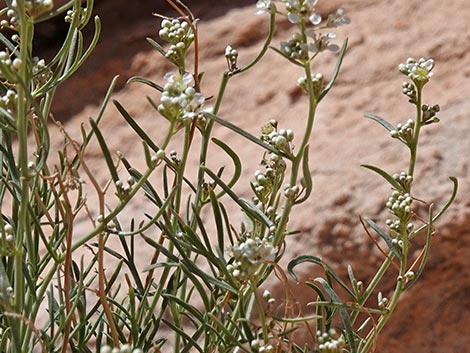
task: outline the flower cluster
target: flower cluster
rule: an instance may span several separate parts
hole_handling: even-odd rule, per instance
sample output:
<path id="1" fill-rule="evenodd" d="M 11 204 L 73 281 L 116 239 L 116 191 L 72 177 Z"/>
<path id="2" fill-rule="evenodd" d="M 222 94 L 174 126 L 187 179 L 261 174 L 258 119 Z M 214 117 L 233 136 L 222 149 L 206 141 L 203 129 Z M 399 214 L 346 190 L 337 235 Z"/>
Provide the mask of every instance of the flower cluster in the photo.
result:
<path id="1" fill-rule="evenodd" d="M 292 142 L 294 137 L 294 132 L 290 129 L 277 129 L 277 121 L 272 120 L 263 126 L 261 140 L 262 140 L 280 151 L 290 155 L 292 154 L 293 148 Z"/>
<path id="2" fill-rule="evenodd" d="M 292 186 L 288 185 L 290 184 L 286 184 L 284 188 L 284 194 L 286 198 L 290 200 L 294 200 L 299 196 L 300 190 L 299 186 L 296 185 Z"/>
<path id="3" fill-rule="evenodd" d="M 40 87 L 44 85 L 50 78 L 52 75 L 52 71 L 49 69 L 47 67 L 44 59 L 39 59 L 38 57 L 34 57 L 33 59 L 33 63 L 32 72 L 34 76 L 34 81 L 36 85 L 36 87 Z"/>
<path id="4" fill-rule="evenodd" d="M 328 17 L 326 23 L 326 27 L 333 28 L 352 23 L 349 17 L 345 16 L 345 12 L 344 8 L 339 7 L 335 13 L 328 15 Z"/>
<path id="5" fill-rule="evenodd" d="M 433 75 L 432 71 L 434 66 L 434 59 L 427 59 L 421 58 L 417 61 L 412 58 L 408 58 L 406 62 L 399 65 L 399 71 L 408 76 L 417 86 L 421 86 L 428 82 Z"/>
<path id="6" fill-rule="evenodd" d="M 64 22 L 70 23 L 72 22 L 75 16 L 79 16 L 78 21 L 79 24 L 84 24 L 85 20 L 87 16 L 88 8 L 79 8 L 76 10 L 68 10 L 64 19 L 66 21 Z"/>
<path id="7" fill-rule="evenodd" d="M 313 8 L 317 3 L 317 0 L 283 0 L 286 4 L 287 16 L 288 20 L 292 23 L 298 23 L 302 19 L 308 18 L 308 19 L 312 24 L 317 25 L 322 21 L 321 16 L 316 13 Z"/>
<path id="8" fill-rule="evenodd" d="M 412 119 L 408 119 L 406 123 L 404 124 L 400 124 L 402 123 L 397 124 L 396 130 L 391 130 L 390 132 L 390 136 L 394 138 L 396 138 L 400 140 L 406 144 L 409 144 L 413 139 L 414 129 L 415 123 Z"/>
<path id="9" fill-rule="evenodd" d="M 317 331 L 317 347 L 319 353 L 338 353 L 342 352 L 343 347 L 345 344 L 345 340 L 342 334 L 337 338 L 336 330 L 332 328 L 327 332 Z"/>
<path id="10" fill-rule="evenodd" d="M 271 353 L 275 352 L 274 346 L 270 344 L 262 345 L 258 339 L 255 339 L 250 342 L 250 347 L 252 348 L 253 352 L 262 353 Z"/>
<path id="11" fill-rule="evenodd" d="M 174 127 L 178 129 L 185 123 L 198 116 L 201 111 L 201 107 L 205 100 L 204 96 L 200 93 L 198 93 L 192 85 L 193 79 L 192 75 L 186 73 L 182 75 L 174 72 L 166 73 L 164 77 L 166 81 L 157 110 L 166 118 L 170 121 L 175 121 L 180 125 Z"/>
<path id="12" fill-rule="evenodd" d="M 331 44 L 329 40 L 336 38 L 336 34 L 331 32 L 321 33 L 318 32 L 313 29 L 308 29 L 305 33 L 315 41 L 308 46 L 310 51 L 314 53 L 318 53 L 326 50 L 328 51 L 335 52 L 339 50 L 339 46 L 335 44 Z"/>
<path id="13" fill-rule="evenodd" d="M 416 94 L 416 90 L 413 84 L 408 82 L 403 82 L 402 87 L 402 93 L 409 97 L 409 101 L 412 103 L 416 103 L 416 98 L 417 100 Z"/>
<path id="14" fill-rule="evenodd" d="M 11 254 L 14 249 L 15 245 L 15 238 L 13 232 L 13 227 L 9 224 L 5 224 L 4 228 L 4 231 L 0 233 L 0 252 L 3 256 Z"/>
<path id="15" fill-rule="evenodd" d="M 17 31 L 18 29 L 18 19 L 16 14 L 14 10 L 13 9 L 9 9 L 6 14 L 9 19 L 10 20 L 2 19 L 0 22 L 0 26 L 3 28 L 8 28 L 12 30 Z"/>
<path id="16" fill-rule="evenodd" d="M 392 192 L 392 193 L 386 204 L 386 206 L 393 215 L 397 216 L 403 223 L 403 221 L 407 222 L 410 219 L 412 211 L 411 208 L 412 200 L 413 200 L 409 193 L 402 193 L 396 190 Z"/>
<path id="17" fill-rule="evenodd" d="M 25 0 L 24 3 L 24 9 L 29 16 L 33 18 L 36 18 L 43 14 L 52 10 L 54 6 L 54 4 L 52 0 Z M 18 4 L 16 0 L 13 0 L 11 6 L 13 8 L 17 8 Z"/>
<path id="18" fill-rule="evenodd" d="M 315 73 L 317 74 L 312 74 L 311 78 L 312 84 L 313 94 L 315 97 L 319 97 L 323 89 L 324 84 L 323 75 L 320 73 Z M 305 76 L 301 76 L 297 81 L 297 85 L 301 88 L 308 92 L 308 86 L 307 77 Z"/>
<path id="19" fill-rule="evenodd" d="M 164 19 L 161 23 L 161 28 L 159 32 L 160 38 L 171 44 L 165 55 L 167 58 L 178 66 L 184 63 L 184 59 L 187 51 L 194 39 L 194 34 L 190 24 L 186 21 L 181 21 L 177 19 Z"/>
<path id="20" fill-rule="evenodd" d="M 0 108 L 6 109 L 8 112 L 12 112 L 15 109 L 18 97 L 17 98 L 17 93 L 12 89 L 10 89 L 6 91 L 6 92 L 0 99 Z"/>
<path id="21" fill-rule="evenodd" d="M 281 41 L 280 46 L 280 50 L 283 55 L 290 59 L 297 60 L 308 60 L 308 44 L 304 42 L 301 33 L 294 33 L 288 41 Z"/>
<path id="22" fill-rule="evenodd" d="M 379 308 L 384 309 L 385 309 L 387 304 L 388 304 L 388 298 L 383 296 L 382 292 L 378 292 L 377 298 L 378 306 Z"/>
<path id="23" fill-rule="evenodd" d="M 267 167 L 264 173 L 260 170 L 255 171 L 255 181 L 251 182 L 251 186 L 255 194 L 253 201 L 256 206 L 262 210 L 263 206 L 269 202 L 269 197 L 272 193 L 272 191 L 275 181 L 275 176 L 273 168 Z M 271 213 L 266 210 L 266 213 Z"/>
<path id="24" fill-rule="evenodd" d="M 237 66 L 238 52 L 237 50 L 228 45 L 225 50 L 225 58 L 226 58 L 229 71 L 233 71 L 237 70 Z"/>
<path id="25" fill-rule="evenodd" d="M 430 124 L 439 122 L 440 120 L 436 115 L 440 110 L 440 106 L 437 104 L 433 106 L 430 106 L 426 104 L 422 105 L 422 120 L 423 124 L 428 125 Z"/>
<path id="26" fill-rule="evenodd" d="M 256 271 L 260 265 L 268 261 L 275 261 L 276 250 L 270 241 L 266 238 L 260 239 L 258 236 L 254 238 L 248 238 L 231 247 L 229 250 L 229 257 L 231 258 L 231 262 L 227 267 L 228 271 L 232 274 L 233 277 L 240 281 L 247 281 Z"/>
<path id="27" fill-rule="evenodd" d="M 275 11 L 275 7 L 271 0 L 258 0 L 256 4 L 257 11 L 256 14 L 261 14 L 265 12 L 270 12 L 274 9 Z"/>
<path id="28" fill-rule="evenodd" d="M 412 175 L 407 174 L 406 172 L 402 172 L 399 174 L 395 174 L 393 175 L 393 179 L 394 179 L 402 186 L 405 191 L 409 191 L 410 190 L 413 179 Z"/>
<path id="29" fill-rule="evenodd" d="M 107 345 L 102 346 L 100 350 L 99 349 L 99 353 L 143 353 L 143 350 L 139 348 L 132 348 L 129 344 L 125 344 L 118 348 L 113 348 Z"/>

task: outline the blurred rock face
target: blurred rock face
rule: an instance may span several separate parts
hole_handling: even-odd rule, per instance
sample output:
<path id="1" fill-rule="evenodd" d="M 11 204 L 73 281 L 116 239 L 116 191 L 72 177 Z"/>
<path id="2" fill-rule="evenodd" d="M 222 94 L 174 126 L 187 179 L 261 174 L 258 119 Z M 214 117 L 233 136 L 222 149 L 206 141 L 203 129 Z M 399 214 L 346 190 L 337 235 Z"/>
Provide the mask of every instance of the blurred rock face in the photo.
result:
<path id="1" fill-rule="evenodd" d="M 385 353 L 412 352 L 441 353 L 462 353 L 467 351 L 470 339 L 466 332 L 470 326 L 470 243 L 470 30 L 468 22 L 470 10 L 466 0 L 438 1 L 400 0 L 388 2 L 350 0 L 352 1 L 319 1 L 319 12 L 325 14 L 343 4 L 353 23 L 338 32 L 338 45 L 344 36 L 349 36 L 350 46 L 337 84 L 319 108 L 315 134 L 312 140 L 314 193 L 310 202 L 295 212 L 292 227 L 302 231 L 287 244 L 286 258 L 307 253 L 330 259 L 343 275 L 348 264 L 352 264 L 358 278 L 366 283 L 377 267 L 381 256 L 360 226 L 358 215 L 365 215 L 383 223 L 387 216 L 384 207 L 389 191 L 377 177 L 360 168 L 359 164 L 374 164 L 396 173 L 406 164 L 407 154 L 378 126 L 361 116 L 366 112 L 374 112 L 396 124 L 415 114 L 400 90 L 403 77 L 397 70 L 397 65 L 408 57 L 432 57 L 436 62 L 435 75 L 425 93 L 426 103 L 441 105 L 441 123 L 429 129 L 423 136 L 417 175 L 419 197 L 435 203 L 435 211 L 446 200 L 452 187 L 446 176 L 453 175 L 460 179 L 460 190 L 452 211 L 438 223 L 429 264 L 421 280 L 404 298 L 377 345 L 377 351 Z M 91 59 L 57 96 L 55 111 L 57 119 L 68 120 L 67 129 L 72 130 L 96 112 L 96 107 L 113 75 L 122 74 L 121 91 L 116 95 L 148 131 L 154 131 L 157 116 L 145 103 L 144 94 L 151 94 L 139 86 L 124 86 L 125 77 L 141 75 L 161 83 L 164 72 L 172 68 L 150 49 L 144 37 L 156 38 L 159 22 L 150 12 L 170 11 L 168 6 L 160 8 L 160 2 L 112 1 L 96 1 L 96 11 L 103 18 L 103 34 L 100 44 Z M 256 134 L 266 121 L 274 117 L 286 128 L 303 129 L 301 117 L 305 112 L 305 97 L 296 90 L 296 81 L 300 73 L 272 51 L 263 60 L 258 68 L 231 82 L 220 115 Z M 249 7 L 236 7 L 250 2 L 208 1 L 193 1 L 195 15 L 204 18 L 200 25 L 201 67 L 206 73 L 203 89 L 206 96 L 216 94 L 220 76 L 225 67 L 224 49 L 227 43 L 238 49 L 240 62 L 247 62 L 255 55 L 266 32 L 266 17 L 254 15 L 254 0 Z M 102 126 L 111 146 L 137 158 L 139 152 L 132 149 L 138 141 L 115 111 L 109 108 Z M 224 129 L 215 132 L 250 162 L 244 169 L 244 178 L 249 180 L 257 166 L 251 147 L 233 137 Z M 330 54 L 313 68 L 328 78 L 336 57 Z M 274 45 L 291 35 L 288 24 L 281 21 Z M 51 27 L 40 30 L 47 42 L 54 41 Z M 304 268 L 304 278 L 314 277 L 313 269 Z M 391 289 L 391 282 L 383 285 L 384 294 Z M 214 152 L 212 163 L 217 166 L 219 155 Z M 416 252 L 424 240 L 417 239 Z M 301 301 L 311 301 L 307 292 Z M 46 43 L 39 51 L 48 51 Z M 249 191 L 248 181 L 242 188 Z M 61 31 L 64 24 L 56 24 Z"/>

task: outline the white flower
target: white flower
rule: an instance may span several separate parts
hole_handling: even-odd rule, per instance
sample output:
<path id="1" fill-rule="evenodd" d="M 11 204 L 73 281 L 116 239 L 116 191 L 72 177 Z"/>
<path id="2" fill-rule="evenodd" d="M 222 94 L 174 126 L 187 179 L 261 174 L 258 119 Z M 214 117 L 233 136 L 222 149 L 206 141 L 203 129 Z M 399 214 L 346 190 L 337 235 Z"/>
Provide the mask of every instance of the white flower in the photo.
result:
<path id="1" fill-rule="evenodd" d="M 164 79 L 166 80 L 158 108 L 159 112 L 168 119 L 189 120 L 199 114 L 201 107 L 205 100 L 204 96 L 192 87 L 193 81 L 192 75 L 188 73 L 181 74 L 173 72 L 165 73 Z"/>
<path id="2" fill-rule="evenodd" d="M 331 28 L 336 27 L 343 25 L 349 24 L 351 21 L 346 15 L 345 17 L 345 12 L 344 8 L 338 8 L 335 14 L 329 14 L 326 25 Z"/>
<path id="3" fill-rule="evenodd" d="M 399 71 L 411 78 L 414 82 L 426 83 L 433 75 L 432 71 L 434 66 L 434 59 L 427 59 L 421 58 L 417 61 L 412 58 L 408 58 L 405 64 L 399 64 Z"/>
<path id="4" fill-rule="evenodd" d="M 256 4 L 256 8 L 258 9 L 256 13 L 257 15 L 260 14 L 271 11 L 273 5 L 271 0 L 258 0 Z"/>
<path id="5" fill-rule="evenodd" d="M 253 274 L 254 274 L 260 265 L 268 261 L 274 261 L 276 254 L 276 250 L 268 239 L 261 239 L 257 237 L 254 238 L 249 238 L 233 246 L 229 250 L 229 256 L 234 260 L 231 264 L 227 266 L 228 271 L 235 277 L 240 280 L 246 280 Z"/>
<path id="6" fill-rule="evenodd" d="M 314 12 L 314 14 L 313 12 L 309 18 L 310 22 L 315 25 L 316 25 L 320 24 L 322 20 L 321 16 Z"/>

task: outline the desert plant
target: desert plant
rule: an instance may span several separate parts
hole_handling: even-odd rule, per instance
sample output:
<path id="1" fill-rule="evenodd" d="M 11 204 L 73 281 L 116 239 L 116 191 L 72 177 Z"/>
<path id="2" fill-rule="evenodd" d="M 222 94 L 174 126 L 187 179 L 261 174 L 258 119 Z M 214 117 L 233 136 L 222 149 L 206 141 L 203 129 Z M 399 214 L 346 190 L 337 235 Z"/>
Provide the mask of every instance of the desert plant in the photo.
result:
<path id="1" fill-rule="evenodd" d="M 4 352 L 156 352 L 172 350 L 176 352 L 369 352 L 402 295 L 422 274 L 429 252 L 434 224 L 454 199 L 458 182 L 453 178 L 454 190 L 450 199 L 436 214 L 430 205 L 427 220 L 418 216 L 412 206 L 419 201 L 412 190 L 420 130 L 438 121 L 439 106 L 423 104 L 422 90 L 432 76 L 433 59 L 408 60 L 398 68 L 410 78 L 402 90 L 416 110 L 416 118 L 396 127 L 374 114 L 365 115 L 385 127 L 392 137 L 404 144 L 410 152 L 408 171 L 390 174 L 375 166 L 364 166 L 380 175 L 393 189 L 386 206 L 392 215 L 383 228 L 369 218 L 362 219 L 367 233 L 370 228 L 384 241 L 384 261 L 367 285 L 357 280 L 349 266 L 349 280 L 340 277 L 322 258 L 306 254 L 290 260 L 286 271 L 278 264 L 284 253 L 287 237 L 296 233 L 289 224 L 293 209 L 311 196 L 312 184 L 309 160 L 309 144 L 313 130 L 316 108 L 336 82 L 347 47 L 347 39 L 340 48 L 333 42 L 332 29 L 350 22 L 341 8 L 323 20 L 315 11 L 316 0 L 282 1 L 257 1 L 258 11 L 270 17 L 267 37 L 257 56 L 240 68 L 237 50 L 228 45 L 225 52 L 227 70 L 221 74 L 220 87 L 210 107 L 200 85 L 204 77 L 199 64 L 198 20 L 181 1 L 166 0 L 178 14 L 178 18 L 161 17 L 160 40 L 148 38 L 150 44 L 175 66 L 159 84 L 138 76 L 128 82 L 149 85 L 160 97 L 158 102 L 147 96 L 148 102 L 167 125 L 166 133 L 156 141 L 117 100 L 112 103 L 141 141 L 146 168 L 140 171 L 124 154 L 111 152 L 99 125 L 118 78 L 114 79 L 96 118 L 89 118 L 89 127 L 82 126 L 80 142 L 74 140 L 54 118 L 50 107 L 56 89 L 78 69 L 97 43 L 100 21 L 95 17 L 95 37 L 85 50 L 81 31 L 91 18 L 92 0 L 82 7 L 80 0 L 71 1 L 55 10 L 50 1 L 6 1 L 1 26 L 15 32 L 11 38 L 0 35 L 5 48 L 0 54 L 2 100 L 0 106 L 2 148 L 0 152 L 1 173 L 0 350 Z M 256 67 L 270 47 L 305 72 L 297 83 L 307 97 L 308 109 L 304 128 L 295 131 L 274 120 L 266 121 L 257 137 L 218 115 L 229 81 Z M 62 15 L 70 28 L 61 48 L 49 63 L 33 56 L 34 24 Z M 295 296 L 287 290 L 288 273 L 296 280 L 295 267 L 307 262 L 320 265 L 326 275 L 305 283 L 312 291 L 312 315 L 306 316 L 295 304 Z M 212 136 L 215 124 L 250 142 L 259 154 L 261 166 L 251 181 L 241 179 L 243 162 L 229 144 Z M 100 147 L 110 180 L 97 180 L 84 154 L 93 139 Z M 272 309 L 276 298 L 267 290 L 259 290 L 275 274 L 286 286 L 286 299 L 281 316 Z M 328 80 L 320 73 L 312 73 L 312 61 L 329 51 L 338 52 L 337 63 Z M 272 47 L 277 16 L 285 16 L 297 31 L 291 38 Z M 134 198 L 145 199 L 155 211 L 126 223 L 125 209 Z M 234 164 L 230 176 L 223 166 L 209 167 L 209 149 L 219 147 Z M 50 154 L 49 130 L 58 128 L 66 142 L 56 158 Z M 136 249 L 146 245 L 155 255 L 143 270 L 135 264 Z M 382 278 L 396 278 L 396 289 L 389 300 L 376 290 Z M 409 253 L 409 245 L 417 235 L 426 237 L 425 247 L 415 260 Z M 87 215 L 90 225 L 88 233 L 77 238 L 74 229 L 78 215 Z M 301 327 L 305 327 L 312 343 L 300 346 L 292 335 Z M 235 190 L 237 184 L 251 187 L 252 199 L 243 199 Z M 196 149 L 199 160 L 197 172 L 192 175 L 187 162 Z M 118 265 L 109 273 L 104 269 L 104 256 L 113 257 Z M 240 225 L 233 224 L 238 210 L 245 218 Z M 122 248 L 110 246 L 109 238 L 117 238 Z M 86 193 L 93 193 L 98 201 L 95 208 Z M 176 140 L 181 142 L 178 149 L 167 151 Z M 124 282 L 118 275 L 127 267 Z M 88 248 L 87 256 L 76 252 Z"/>

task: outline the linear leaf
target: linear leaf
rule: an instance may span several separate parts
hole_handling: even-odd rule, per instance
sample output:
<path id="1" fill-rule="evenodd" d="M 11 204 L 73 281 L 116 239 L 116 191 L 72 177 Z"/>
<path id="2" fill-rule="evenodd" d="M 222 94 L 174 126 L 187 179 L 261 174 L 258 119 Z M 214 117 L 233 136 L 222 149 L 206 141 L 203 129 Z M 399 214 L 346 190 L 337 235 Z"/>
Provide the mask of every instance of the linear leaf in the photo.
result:
<path id="1" fill-rule="evenodd" d="M 406 192 L 406 191 L 400 183 L 394 179 L 391 175 L 379 168 L 374 166 L 368 165 L 360 165 L 363 167 L 371 170 L 375 172 L 381 176 L 392 185 L 395 189 L 399 191 Z"/>
<path id="2" fill-rule="evenodd" d="M 161 92 L 163 92 L 163 87 L 157 84 L 150 80 L 146 79 L 142 77 L 136 76 L 132 76 L 134 77 L 129 78 L 127 82 L 128 84 L 130 83 L 139 82 L 137 83 L 142 83 L 151 87 Z"/>
<path id="3" fill-rule="evenodd" d="M 144 131 L 136 122 L 119 102 L 115 100 L 113 100 L 113 102 L 116 107 L 126 121 L 131 127 L 139 136 L 142 140 L 146 142 L 151 149 L 157 153 L 160 149 Z"/>
<path id="4" fill-rule="evenodd" d="M 215 144 L 221 148 L 229 155 L 232 160 L 235 169 L 232 178 L 227 184 L 230 188 L 235 185 L 235 184 L 238 180 L 241 174 L 241 170 L 242 168 L 240 159 L 233 149 L 232 149 L 226 144 L 222 141 L 214 137 L 213 136 L 212 140 Z M 219 198 L 222 195 L 218 195 Z"/>
<path id="5" fill-rule="evenodd" d="M 364 116 L 375 121 L 381 125 L 385 128 L 390 132 L 397 129 L 394 126 L 384 119 L 377 115 L 369 113 L 366 113 Z"/>
<path id="6" fill-rule="evenodd" d="M 348 41 L 347 37 L 343 43 L 342 47 L 339 53 L 339 57 L 338 58 L 331 78 L 329 82 L 320 94 L 318 100 L 319 103 L 323 98 L 329 91 L 332 87 L 336 80 L 340 70 L 344 56 L 346 52 Z"/>
<path id="7" fill-rule="evenodd" d="M 216 227 L 218 243 L 219 248 L 223 249 L 225 248 L 224 243 L 224 235 L 223 222 L 220 209 L 218 200 L 212 188 L 211 190 L 210 188 L 209 193 L 210 199 L 212 206 Z"/>
<path id="8" fill-rule="evenodd" d="M 164 57 L 166 53 L 162 46 L 154 40 L 150 38 L 146 38 L 149 43 L 161 54 L 162 54 Z"/>
<path id="9" fill-rule="evenodd" d="M 397 249 L 392 242 L 392 237 L 391 239 L 390 235 L 377 225 L 374 221 L 367 217 L 363 218 L 371 228 L 385 241 L 390 250 L 395 256 L 399 258 L 400 254 Z"/>
<path id="10" fill-rule="evenodd" d="M 311 263 L 316 264 L 322 267 L 327 275 L 333 277 L 336 281 L 339 284 L 353 297 L 355 297 L 354 293 L 351 290 L 328 264 L 320 258 L 312 255 L 301 255 L 291 260 L 288 264 L 287 268 L 288 272 L 294 280 L 298 280 L 297 276 L 294 271 L 294 267 L 302 263 L 307 262 Z"/>
<path id="11" fill-rule="evenodd" d="M 91 118 L 89 118 L 90 123 L 95 135 L 96 135 L 99 144 L 102 152 L 105 158 L 106 163 L 110 172 L 112 178 L 114 182 L 118 181 L 119 179 L 118 174 L 110 153 L 105 141 L 105 140 L 95 121 Z"/>
<path id="12" fill-rule="evenodd" d="M 303 152 L 302 165 L 302 170 L 303 174 L 302 185 L 305 189 L 305 194 L 299 199 L 294 202 L 297 204 L 301 203 L 308 199 L 312 191 L 312 179 L 309 166 L 309 144 L 307 144 L 304 148 Z"/>
<path id="13" fill-rule="evenodd" d="M 265 224 L 265 225 L 270 226 L 272 225 L 272 221 L 263 213 L 258 209 L 250 204 L 246 201 L 240 198 L 210 169 L 203 166 L 202 169 L 228 194 L 247 214 L 257 219 Z"/>
<path id="14" fill-rule="evenodd" d="M 412 280 L 407 284 L 409 288 L 414 285 L 414 284 L 419 278 L 422 274 L 426 265 L 430 251 L 433 232 L 433 220 L 432 211 L 430 207 L 428 225 L 428 229 L 426 237 L 426 242 L 423 249 L 423 253 L 422 258 L 420 262 L 420 264 Z"/>
<path id="15" fill-rule="evenodd" d="M 457 193 L 458 187 L 458 182 L 457 178 L 453 177 L 449 177 L 453 184 L 453 190 L 451 195 L 449 199 L 443 207 L 432 219 L 432 223 L 436 222 L 446 211 L 448 209 L 455 199 Z M 427 227 L 428 227 L 428 224 L 425 224 L 420 227 L 414 231 L 413 232 L 411 237 L 410 235 L 410 239 L 414 238 L 418 233 Z"/>
<path id="16" fill-rule="evenodd" d="M 343 324 L 346 338 L 350 347 L 352 353 L 356 353 L 357 351 L 356 343 L 355 341 L 350 318 L 346 309 L 342 307 L 338 308 Z M 315 281 L 319 282 L 324 288 L 333 301 L 333 302 L 342 304 L 342 301 L 333 289 L 324 278 L 316 278 Z"/>
<path id="17" fill-rule="evenodd" d="M 207 118 L 213 120 L 223 126 L 231 130 L 245 138 L 251 141 L 267 150 L 271 152 L 282 156 L 288 159 L 292 159 L 292 157 L 280 151 L 251 134 L 239 127 L 209 112 L 205 112 L 204 115 Z"/>

